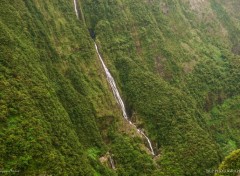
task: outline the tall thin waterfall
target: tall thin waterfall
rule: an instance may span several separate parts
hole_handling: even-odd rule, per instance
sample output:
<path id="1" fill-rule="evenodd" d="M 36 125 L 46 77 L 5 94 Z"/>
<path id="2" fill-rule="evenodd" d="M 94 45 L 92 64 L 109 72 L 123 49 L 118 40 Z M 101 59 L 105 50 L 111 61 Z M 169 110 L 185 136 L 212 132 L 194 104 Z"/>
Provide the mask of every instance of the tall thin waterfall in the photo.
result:
<path id="1" fill-rule="evenodd" d="M 150 139 L 148 138 L 142 130 L 138 129 L 137 129 L 136 125 L 133 124 L 128 118 L 126 111 L 125 106 L 122 99 L 116 86 L 116 84 L 108 69 L 105 64 L 100 54 L 97 46 L 95 42 L 94 45 L 95 43 L 95 48 L 97 52 L 99 58 L 101 62 L 103 67 L 106 74 L 107 79 L 111 87 L 111 88 L 116 100 L 117 100 L 118 104 L 120 105 L 122 110 L 123 116 L 134 128 L 136 128 L 139 133 L 146 138 L 149 145 L 149 147 L 151 151 L 152 155 L 155 155 Z"/>
<path id="2" fill-rule="evenodd" d="M 77 7 L 77 0 L 74 0 L 74 7 L 77 18 L 79 19 L 79 13 Z"/>
<path id="3" fill-rule="evenodd" d="M 125 106 L 122 100 L 118 90 L 116 86 L 116 84 L 108 69 L 105 64 L 100 54 L 97 46 L 95 42 L 94 45 L 95 43 L 95 48 L 97 52 L 99 58 L 101 62 L 107 77 L 107 79 L 111 87 L 111 88 L 116 100 L 117 100 L 118 104 L 120 105 L 122 110 L 123 116 L 127 121 L 128 119 L 127 114 L 125 108 Z"/>
<path id="4" fill-rule="evenodd" d="M 110 85 L 115 98 L 117 102 L 120 106 L 122 111 L 123 117 L 128 121 L 130 125 L 132 125 L 137 131 L 139 133 L 147 140 L 150 150 L 153 156 L 154 155 L 155 155 L 152 145 L 150 140 L 146 135 L 141 129 L 137 129 L 136 125 L 131 122 L 128 117 L 126 111 L 125 106 L 118 90 L 115 82 L 113 78 L 105 64 L 99 52 L 98 47 L 96 43 L 93 44 L 95 44 L 95 48 L 102 65 L 104 69 L 108 82 Z M 79 13 L 77 7 L 77 0 L 74 0 L 74 6 L 77 18 L 79 19 Z"/>

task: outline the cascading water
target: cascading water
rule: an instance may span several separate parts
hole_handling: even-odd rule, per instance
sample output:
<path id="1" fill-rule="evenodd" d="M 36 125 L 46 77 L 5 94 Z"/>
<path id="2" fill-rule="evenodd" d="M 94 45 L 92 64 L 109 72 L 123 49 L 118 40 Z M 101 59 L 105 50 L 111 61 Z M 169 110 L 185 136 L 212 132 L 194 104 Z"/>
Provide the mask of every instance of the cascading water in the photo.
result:
<path id="1" fill-rule="evenodd" d="M 138 132 L 142 134 L 147 140 L 148 144 L 153 155 L 155 155 L 150 139 L 146 136 L 142 130 L 138 129 L 137 129 L 136 125 L 133 124 L 128 118 L 124 104 L 118 90 L 115 82 L 113 78 L 108 69 L 103 61 L 103 60 L 98 50 L 97 44 L 95 42 L 94 45 L 95 43 L 95 48 L 97 52 L 99 58 L 101 62 L 107 77 L 108 82 L 110 85 L 112 89 L 112 91 L 118 103 L 121 107 L 123 115 L 123 116 L 130 124 L 136 128 Z"/>
<path id="2" fill-rule="evenodd" d="M 122 111 L 123 116 L 129 123 L 131 125 L 135 128 L 138 132 L 139 133 L 147 140 L 150 150 L 153 156 L 154 155 L 155 155 L 152 145 L 150 140 L 143 131 L 137 128 L 128 118 L 126 111 L 125 106 L 118 90 L 115 82 L 113 78 L 105 64 L 99 52 L 97 44 L 94 41 L 95 48 L 102 65 L 104 69 L 108 82 L 110 85 L 113 93 L 116 100 L 120 106 Z M 79 19 L 79 14 L 78 12 L 76 0 L 74 0 L 74 5 L 77 18 Z"/>
<path id="3" fill-rule="evenodd" d="M 77 18 L 78 20 L 79 18 L 79 13 L 77 7 L 77 0 L 74 0 L 74 7 Z"/>
<path id="4" fill-rule="evenodd" d="M 125 106 L 122 99 L 116 86 L 116 84 L 108 69 L 105 64 L 100 54 L 97 46 L 95 42 L 94 45 L 95 43 L 95 48 L 97 52 L 99 58 L 101 62 L 103 67 L 106 74 L 107 79 L 111 87 L 113 93 L 115 97 L 115 98 L 120 106 L 122 110 L 123 116 L 130 124 L 136 128 L 138 132 L 144 136 L 146 138 L 150 148 L 152 155 L 155 155 L 150 139 L 148 138 L 142 130 L 138 129 L 137 129 L 136 125 L 133 124 L 128 118 L 126 111 Z"/>
<path id="5" fill-rule="evenodd" d="M 109 158 L 112 169 L 114 169 L 115 171 L 116 168 L 113 160 L 110 154 Z"/>
<path id="6" fill-rule="evenodd" d="M 112 89 L 114 95 L 118 103 L 121 107 L 123 115 L 124 118 L 128 120 L 127 114 L 126 113 L 125 106 L 122 100 L 118 90 L 116 86 L 115 82 L 108 69 L 103 61 L 103 60 L 100 54 L 97 46 L 95 42 L 94 45 L 95 43 L 95 48 L 97 52 L 99 58 L 101 62 L 107 77 L 107 79 Z"/>

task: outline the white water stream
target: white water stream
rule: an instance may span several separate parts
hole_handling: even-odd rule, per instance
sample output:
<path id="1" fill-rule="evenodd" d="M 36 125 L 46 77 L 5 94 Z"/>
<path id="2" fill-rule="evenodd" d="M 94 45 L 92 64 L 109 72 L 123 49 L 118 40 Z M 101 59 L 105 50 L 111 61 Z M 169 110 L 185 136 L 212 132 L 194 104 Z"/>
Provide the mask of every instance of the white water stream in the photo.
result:
<path id="1" fill-rule="evenodd" d="M 116 168 L 113 160 L 110 154 L 109 158 L 112 169 L 114 169 L 115 171 Z"/>
<path id="2" fill-rule="evenodd" d="M 111 87 L 113 93 L 115 97 L 115 98 L 120 106 L 123 114 L 123 117 L 135 128 L 136 128 L 139 133 L 146 138 L 149 145 L 149 147 L 151 151 L 152 155 L 155 155 L 150 139 L 148 138 L 142 130 L 138 129 L 137 129 L 136 125 L 133 124 L 128 118 L 126 111 L 125 106 L 122 99 L 116 86 L 116 84 L 108 69 L 105 64 L 100 54 L 97 46 L 95 42 L 94 45 L 95 43 L 95 48 L 97 52 L 99 58 L 101 62 L 103 67 L 106 74 L 107 79 Z"/>
<path id="3" fill-rule="evenodd" d="M 123 115 L 123 116 L 127 121 L 128 119 L 126 112 L 125 107 L 125 106 L 122 100 L 118 90 L 116 86 L 115 82 L 109 71 L 104 62 L 100 54 L 97 46 L 95 42 L 94 45 L 95 43 L 95 48 L 97 52 L 99 58 L 101 62 L 103 67 L 106 74 L 107 79 L 112 89 L 112 91 L 118 103 L 121 107 Z"/>
<path id="4" fill-rule="evenodd" d="M 143 131 L 137 128 L 128 118 L 126 111 L 125 106 L 118 90 L 115 82 L 113 78 L 105 64 L 99 52 L 98 47 L 96 43 L 94 43 L 96 51 L 103 67 L 107 78 L 107 80 L 110 85 L 115 98 L 117 102 L 120 106 L 122 111 L 123 116 L 129 123 L 131 125 L 147 140 L 150 150 L 153 156 L 154 155 L 155 155 L 152 145 L 150 140 Z M 78 12 L 76 0 L 74 0 L 74 5 L 77 18 L 79 19 L 79 14 Z"/>
<path id="5" fill-rule="evenodd" d="M 78 19 L 79 19 L 79 15 L 77 7 L 77 0 L 74 0 L 74 8 L 77 18 Z"/>

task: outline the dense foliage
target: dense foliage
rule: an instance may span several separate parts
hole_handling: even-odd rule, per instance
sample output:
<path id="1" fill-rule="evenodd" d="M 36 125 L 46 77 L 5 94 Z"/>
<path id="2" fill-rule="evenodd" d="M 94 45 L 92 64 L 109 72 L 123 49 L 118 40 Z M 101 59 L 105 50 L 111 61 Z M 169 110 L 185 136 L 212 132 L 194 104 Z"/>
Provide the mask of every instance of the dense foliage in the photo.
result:
<path id="1" fill-rule="evenodd" d="M 236 150 L 231 153 L 231 154 L 226 157 L 219 167 L 219 168 L 216 172 L 215 176 L 235 176 L 239 175 L 240 171 L 239 169 L 240 165 L 240 150 Z"/>
<path id="2" fill-rule="evenodd" d="M 2 0 L 0 10 L 0 171 L 19 171 L 15 173 L 5 172 L 6 175 L 113 175 L 200 176 L 213 175 L 213 172 L 206 172 L 207 169 L 217 169 L 221 162 L 220 169 L 239 169 L 239 151 L 229 154 L 240 147 L 240 123 L 239 118 L 240 110 L 240 25 L 239 2 L 235 0 L 224 1 L 220 0 L 199 1 L 195 0 L 93 0 L 77 1 L 77 8 L 80 14 L 80 20 L 76 19 L 73 1 L 54 0 L 50 1 L 26 0 Z M 121 116 L 121 112 L 107 83 L 104 72 L 95 52 L 93 40 L 89 35 L 89 31 L 94 35 L 102 56 L 117 83 L 131 120 L 148 135 L 152 142 L 156 156 L 151 156 L 146 142 Z M 112 156 L 116 169 L 111 168 L 109 156 Z"/>

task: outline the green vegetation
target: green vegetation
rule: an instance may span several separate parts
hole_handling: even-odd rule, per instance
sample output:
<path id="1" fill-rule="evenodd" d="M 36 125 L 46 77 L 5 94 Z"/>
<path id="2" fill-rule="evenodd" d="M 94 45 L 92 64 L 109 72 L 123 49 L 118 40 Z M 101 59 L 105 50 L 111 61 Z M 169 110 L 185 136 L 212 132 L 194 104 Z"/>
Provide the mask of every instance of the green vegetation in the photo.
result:
<path id="1" fill-rule="evenodd" d="M 240 150 L 236 150 L 234 151 L 230 154 L 230 155 L 226 157 L 219 167 L 218 172 L 220 173 L 216 173 L 215 176 L 235 176 L 239 175 L 240 159 Z"/>
<path id="2" fill-rule="evenodd" d="M 205 170 L 228 169 L 239 169 L 240 127 L 239 115 L 240 103 L 240 59 L 239 55 L 240 27 L 239 1 L 235 0 L 223 1 L 212 0 L 208 1 L 186 0 L 140 0 L 136 2 L 131 0 L 78 0 L 78 7 L 81 14 L 80 20 L 76 19 L 73 1 L 54 0 L 50 1 L 25 0 L 13 1 L 2 0 L 0 10 L 0 171 L 17 170 L 16 175 L 106 175 L 136 176 L 140 175 L 169 176 L 175 175 L 196 176 L 215 175 Z M 151 156 L 146 143 L 129 124 L 125 122 L 108 84 L 103 69 L 94 49 L 94 44 L 88 31 L 94 31 L 101 55 L 117 83 L 131 120 L 148 135 L 158 156 Z M 113 159 L 117 169 L 112 169 L 108 158 L 109 154 Z M 3 173 L 10 176 L 16 173 Z"/>
<path id="3" fill-rule="evenodd" d="M 225 153 L 225 155 L 227 155 L 232 151 L 238 148 L 240 148 L 240 141 L 239 136 L 240 138 L 239 129 L 240 121 L 239 119 L 240 97 L 238 96 L 231 99 L 227 100 L 220 106 L 213 108 L 212 112 L 212 118 L 209 122 L 209 125 L 213 132 L 217 141 L 218 142 Z"/>

